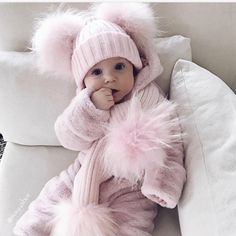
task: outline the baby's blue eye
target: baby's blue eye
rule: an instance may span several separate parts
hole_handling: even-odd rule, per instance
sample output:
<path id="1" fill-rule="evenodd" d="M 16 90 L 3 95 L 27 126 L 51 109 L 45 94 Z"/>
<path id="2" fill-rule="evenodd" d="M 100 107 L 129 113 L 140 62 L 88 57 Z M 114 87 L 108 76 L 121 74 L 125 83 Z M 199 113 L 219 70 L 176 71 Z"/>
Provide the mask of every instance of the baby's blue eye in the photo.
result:
<path id="1" fill-rule="evenodd" d="M 102 74 L 102 70 L 100 69 L 95 69 L 90 73 L 97 76 L 98 75 Z"/>
<path id="2" fill-rule="evenodd" d="M 117 63 L 115 66 L 116 71 L 117 70 L 121 70 L 125 68 L 125 64 L 123 63 Z"/>

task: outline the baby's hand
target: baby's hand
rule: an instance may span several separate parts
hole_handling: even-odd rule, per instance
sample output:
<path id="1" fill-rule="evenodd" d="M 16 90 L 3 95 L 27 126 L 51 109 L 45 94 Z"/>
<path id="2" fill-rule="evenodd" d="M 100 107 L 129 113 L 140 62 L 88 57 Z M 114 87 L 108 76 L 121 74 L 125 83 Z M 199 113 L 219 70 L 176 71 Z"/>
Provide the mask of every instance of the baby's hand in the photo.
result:
<path id="1" fill-rule="evenodd" d="M 97 109 L 104 110 L 109 110 L 114 104 L 114 100 L 112 94 L 112 90 L 109 88 L 102 88 L 92 93 L 91 98 L 91 100 Z"/>
<path id="2" fill-rule="evenodd" d="M 160 198 L 161 197 L 156 197 L 156 203 L 157 203 L 162 206 L 165 207 L 167 205 L 166 201 Z"/>

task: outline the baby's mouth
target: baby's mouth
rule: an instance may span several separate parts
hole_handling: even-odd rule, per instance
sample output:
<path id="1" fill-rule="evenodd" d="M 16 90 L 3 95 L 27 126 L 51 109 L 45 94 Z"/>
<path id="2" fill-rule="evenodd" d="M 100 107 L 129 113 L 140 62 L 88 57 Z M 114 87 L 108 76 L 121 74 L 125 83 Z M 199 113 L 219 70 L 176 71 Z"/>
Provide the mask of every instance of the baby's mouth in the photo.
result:
<path id="1" fill-rule="evenodd" d="M 112 89 L 112 95 L 116 94 L 116 93 L 120 91 L 116 89 Z"/>

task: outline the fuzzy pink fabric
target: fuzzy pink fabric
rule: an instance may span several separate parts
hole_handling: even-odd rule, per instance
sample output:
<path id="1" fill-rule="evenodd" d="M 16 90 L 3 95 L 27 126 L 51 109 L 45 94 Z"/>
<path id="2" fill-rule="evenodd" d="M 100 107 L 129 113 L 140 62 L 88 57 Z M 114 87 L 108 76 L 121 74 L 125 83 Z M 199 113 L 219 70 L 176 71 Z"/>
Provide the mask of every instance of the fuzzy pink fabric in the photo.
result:
<path id="1" fill-rule="evenodd" d="M 109 131 L 108 127 L 112 127 L 112 124 L 125 120 L 129 110 L 131 101 L 129 96 L 124 103 L 117 104 L 109 111 L 97 110 L 90 99 L 91 90 L 84 89 L 78 93 L 65 110 L 58 118 L 55 124 L 55 130 L 59 140 L 64 147 L 76 151 L 80 151 L 77 159 L 69 168 L 47 183 L 37 198 L 30 204 L 29 208 L 17 223 L 14 229 L 14 233 L 19 236 L 92 236 L 110 236 L 114 235 L 125 236 L 151 236 L 154 226 L 154 219 L 157 213 L 157 204 L 171 208 L 175 207 L 179 200 L 186 177 L 186 173 L 183 164 L 183 147 L 180 141 L 167 143 L 161 147 L 158 143 L 158 148 L 153 150 L 152 157 L 156 157 L 159 161 L 150 162 L 143 170 L 141 180 L 135 185 L 126 179 L 119 179 L 114 177 L 112 172 L 107 172 L 104 163 L 104 158 L 106 153 L 107 137 Z M 172 105 L 162 95 L 153 81 L 163 70 L 158 57 L 152 49 L 151 43 L 147 46 L 146 55 L 147 63 L 137 76 L 131 95 L 136 94 L 142 107 L 146 109 L 153 107 L 161 107 L 159 114 L 155 113 L 158 117 L 167 111 L 172 110 L 169 114 L 175 118 L 165 117 L 166 121 L 173 122 L 169 129 L 168 133 L 179 136 L 181 131 L 173 109 L 168 109 Z M 163 199 L 165 203 L 159 200 Z M 83 222 L 82 228 L 80 222 Z"/>
<path id="2" fill-rule="evenodd" d="M 120 210 L 113 214 L 117 222 L 119 222 L 118 235 L 124 236 L 139 235 L 151 235 L 154 227 L 153 222 L 156 212 L 156 196 L 160 197 L 168 203 L 168 207 L 175 207 L 179 199 L 185 179 L 185 171 L 183 167 L 183 149 L 182 144 L 178 142 L 171 148 L 167 148 L 168 153 L 162 165 L 156 166 L 145 174 L 142 185 L 132 186 L 129 181 L 125 180 L 120 181 L 112 177 L 105 176 L 102 180 L 93 178 L 94 183 L 86 184 L 87 179 L 80 179 L 83 170 L 82 166 L 87 162 L 90 154 L 96 152 L 96 155 L 102 155 L 103 148 L 99 147 L 103 140 L 106 125 L 111 117 L 123 117 L 126 113 L 128 102 L 115 106 L 110 113 L 96 109 L 89 99 L 89 90 L 85 89 L 74 98 L 69 106 L 58 119 L 55 126 L 59 140 L 65 147 L 74 150 L 81 151 L 75 162 L 66 170 L 62 172 L 59 176 L 55 177 L 47 183 L 36 200 L 31 203 L 27 212 L 21 218 L 18 222 L 15 228 L 14 233 L 21 236 L 49 236 L 53 227 L 47 224 L 53 219 L 53 206 L 64 199 L 70 198 L 73 190 L 73 184 L 84 184 L 84 188 L 88 191 L 88 185 L 91 189 L 89 196 L 100 204 L 105 203 L 111 208 Z M 151 83 L 138 93 L 144 107 L 160 102 L 164 99 L 155 84 Z M 97 181 L 102 183 L 99 190 L 99 195 L 97 195 L 95 190 L 90 186 L 97 186 Z M 86 204 L 87 198 L 83 199 L 78 196 L 81 201 L 86 201 L 80 204 Z M 180 132 L 177 126 L 176 134 Z M 80 171 L 81 174 L 77 175 Z"/>

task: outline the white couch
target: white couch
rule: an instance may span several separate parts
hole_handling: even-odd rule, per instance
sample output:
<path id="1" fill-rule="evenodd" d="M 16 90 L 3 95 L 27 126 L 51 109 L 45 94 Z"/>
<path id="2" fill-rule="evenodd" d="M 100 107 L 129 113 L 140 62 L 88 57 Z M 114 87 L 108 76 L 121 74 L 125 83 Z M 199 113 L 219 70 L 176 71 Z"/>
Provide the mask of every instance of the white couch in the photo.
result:
<path id="1" fill-rule="evenodd" d="M 178 111 L 183 125 L 186 157 L 185 164 L 188 176 L 187 182 L 178 209 L 171 210 L 162 208 L 156 222 L 155 236 L 231 236 L 236 235 L 235 215 L 236 203 L 236 192 L 233 181 L 236 176 L 236 165 L 233 156 L 236 160 L 235 136 L 230 133 L 236 126 L 234 121 L 236 109 L 235 94 L 224 84 L 223 79 L 231 88 L 236 90 L 235 69 L 230 59 L 235 55 L 235 46 L 220 48 L 216 35 L 221 39 L 232 40 L 231 35 L 236 36 L 236 32 L 212 26 L 211 20 L 224 19 L 223 23 L 233 25 L 236 20 L 234 16 L 230 19 L 222 18 L 231 12 L 232 4 L 223 4 L 220 9 L 218 5 L 162 3 L 153 5 L 160 18 L 161 29 L 169 30 L 164 34 L 165 38 L 156 40 L 156 46 L 165 70 L 161 76 L 157 78 L 157 83 L 168 94 L 170 85 L 170 97 L 180 104 Z M 35 66 L 35 56 L 26 51 L 30 44 L 30 38 L 32 34 L 34 18 L 40 16 L 42 12 L 51 11 L 56 8 L 59 4 L 33 3 L 9 3 L 0 5 L 0 29 L 1 33 L 0 42 L 0 104 L 2 112 L 0 116 L 0 131 L 7 142 L 0 168 L 0 236 L 12 236 L 12 228 L 17 220 L 24 212 L 29 204 L 38 194 L 47 181 L 69 165 L 76 158 L 77 153 L 61 147 L 54 133 L 53 126 L 56 118 L 68 104 L 75 93 L 75 86 L 73 82 L 69 85 L 59 78 L 55 87 L 55 79 L 52 75 L 40 73 Z M 215 126 L 211 124 L 207 118 L 213 116 L 218 109 L 219 105 L 224 107 L 226 114 L 221 112 L 217 117 Z M 218 150 L 221 156 L 225 156 L 226 163 L 222 171 L 222 157 L 212 154 L 212 150 Z M 218 139 L 220 126 L 230 136 Z M 87 3 L 69 4 L 75 8 L 86 9 Z M 222 80 L 200 67 L 198 64 L 220 76 Z M 206 7 L 208 11 L 198 14 Z M 227 121 L 227 125 L 222 123 L 223 118 Z M 226 147 L 221 146 L 228 139 Z M 173 36 L 180 33 L 185 36 Z M 191 62 L 193 53 L 193 60 L 197 65 Z M 219 93 L 222 98 L 217 100 Z M 214 88 L 215 93 L 209 92 Z M 214 141 L 217 145 L 211 146 Z M 210 28 L 212 33 L 207 33 Z M 222 31 L 226 34 L 223 38 Z M 225 55 L 225 60 L 220 60 Z M 236 10 L 236 4 L 232 6 Z M 191 48 L 190 41 L 187 37 L 191 38 Z"/>

